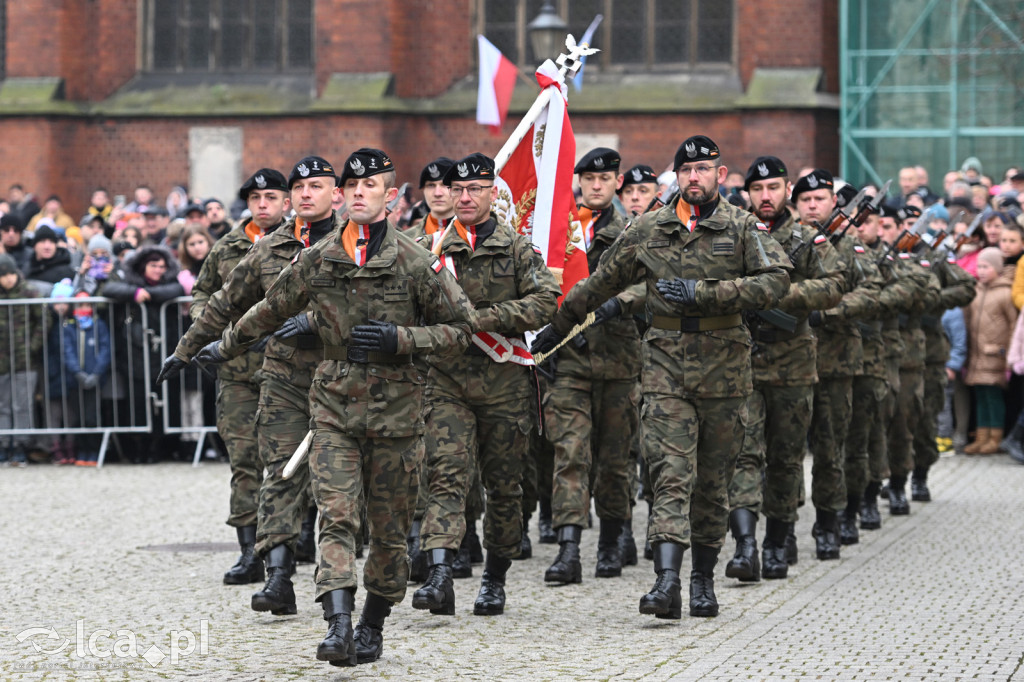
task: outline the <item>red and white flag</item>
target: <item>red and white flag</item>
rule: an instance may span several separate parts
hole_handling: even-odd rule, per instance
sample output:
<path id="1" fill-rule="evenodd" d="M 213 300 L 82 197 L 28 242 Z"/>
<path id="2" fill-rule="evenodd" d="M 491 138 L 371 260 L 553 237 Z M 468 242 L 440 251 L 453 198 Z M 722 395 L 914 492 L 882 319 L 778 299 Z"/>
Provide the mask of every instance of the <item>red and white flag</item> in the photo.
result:
<path id="1" fill-rule="evenodd" d="M 506 118 L 517 75 L 517 67 L 483 36 L 478 34 L 479 60 L 479 83 L 478 88 L 477 123 L 490 126 L 493 134 L 500 134 L 500 129 Z"/>
<path id="2" fill-rule="evenodd" d="M 512 154 L 500 173 L 500 178 L 511 193 L 510 220 L 517 231 L 528 236 L 547 264 L 560 278 L 563 295 L 578 281 L 589 275 L 583 236 L 572 187 L 575 156 L 575 140 L 567 110 L 565 81 L 552 62 L 547 59 L 535 73 L 542 90 L 551 89 L 547 105 Z"/>

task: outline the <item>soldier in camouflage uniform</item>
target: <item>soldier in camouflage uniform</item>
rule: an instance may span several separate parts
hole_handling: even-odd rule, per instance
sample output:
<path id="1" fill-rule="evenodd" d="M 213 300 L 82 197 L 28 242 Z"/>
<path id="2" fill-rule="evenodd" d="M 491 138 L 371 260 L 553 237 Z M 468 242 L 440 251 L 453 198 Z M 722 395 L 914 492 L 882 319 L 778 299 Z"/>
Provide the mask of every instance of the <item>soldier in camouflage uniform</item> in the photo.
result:
<path id="1" fill-rule="evenodd" d="M 915 287 L 915 294 L 901 311 L 898 318 L 901 337 L 904 348 L 899 367 L 899 388 L 887 438 L 890 515 L 909 515 L 909 505 L 905 491 L 907 479 L 913 468 L 913 425 L 923 418 L 924 382 L 923 376 L 926 355 L 925 336 L 921 326 L 921 318 L 925 311 L 933 309 L 938 305 L 941 295 L 940 285 L 927 260 L 921 261 L 905 251 L 897 244 L 894 250 L 899 276 L 907 278 Z M 913 226 L 913 219 L 907 220 L 909 206 L 898 210 L 896 220 L 883 216 L 881 238 L 887 244 L 895 244 L 902 230 Z"/>
<path id="2" fill-rule="evenodd" d="M 427 375 L 426 354 L 460 353 L 467 347 L 473 310 L 467 298 L 439 260 L 404 236 L 386 218 L 386 203 L 396 197 L 394 164 L 381 150 L 362 148 L 349 156 L 340 176 L 350 220 L 324 240 L 297 255 L 260 302 L 246 313 L 222 339 L 204 349 L 200 357 L 218 361 L 234 356 L 308 307 L 324 345 L 309 397 L 313 435 L 309 450 L 309 468 L 321 517 L 319 564 L 316 573 L 316 593 L 330 626 L 326 637 L 317 648 L 317 658 L 340 666 L 376 660 L 382 652 L 382 628 L 392 605 L 405 597 L 408 568 L 406 542 L 416 502 L 417 470 L 423 461 L 424 389 Z M 359 624 L 353 634 L 351 616 L 356 588 L 355 544 L 361 499 L 365 499 L 370 544 L 363 574 L 367 594 Z"/>
<path id="3" fill-rule="evenodd" d="M 236 527 L 242 554 L 237 562 L 224 576 L 225 584 L 242 584 L 262 581 L 265 577 L 262 563 L 255 553 L 259 491 L 263 477 L 264 463 L 260 458 L 255 417 L 259 399 L 259 384 L 255 376 L 263 362 L 263 354 L 253 353 L 239 358 L 218 368 L 217 397 L 217 428 L 226 445 L 232 474 L 229 525 Z M 193 301 L 188 313 L 193 321 L 199 320 L 210 298 L 220 290 L 234 268 L 256 242 L 271 232 L 283 222 L 283 216 L 290 206 L 286 179 L 278 170 L 262 167 L 240 187 L 239 198 L 246 202 L 252 216 L 248 222 L 237 227 L 216 242 L 207 257 L 192 290 Z"/>
<path id="4" fill-rule="evenodd" d="M 260 396 L 255 419 L 262 461 L 267 471 L 260 489 L 256 550 L 266 561 L 268 577 L 265 587 L 252 595 L 251 608 L 279 615 L 296 614 L 295 594 L 290 576 L 294 570 L 294 553 L 311 494 L 308 469 L 302 466 L 292 478 L 284 479 L 283 468 L 308 431 L 310 419 L 309 393 L 315 369 L 323 359 L 322 342 L 312 331 L 309 317 L 303 313 L 288 321 L 267 343 L 260 381 Z M 186 363 L 264 296 L 286 265 L 301 251 L 340 227 L 337 215 L 330 209 L 333 196 L 339 192 L 332 164 L 316 156 L 303 158 L 292 170 L 288 182 L 296 217 L 256 243 L 231 273 L 221 290 L 211 297 L 203 313 L 180 340 L 174 355 L 164 363 Z"/>
<path id="5" fill-rule="evenodd" d="M 595 577 L 614 577 L 622 575 L 622 558 L 618 541 L 625 523 L 631 518 L 629 478 L 629 451 L 639 420 L 640 339 L 631 313 L 644 304 L 644 288 L 637 284 L 609 300 L 598 311 L 599 322 L 583 333 L 584 345 L 569 344 L 558 351 L 553 380 L 549 382 L 544 417 L 548 437 L 554 447 L 554 472 L 552 498 L 553 523 L 560 549 L 552 565 L 545 571 L 544 582 L 579 583 L 582 579 L 579 545 L 590 511 L 592 489 L 600 524 Z M 590 273 L 597 269 L 599 260 L 627 225 L 611 204 L 624 176 L 619 174 L 620 155 L 612 149 L 599 147 L 584 155 L 574 169 L 579 178 L 583 202 L 579 210 Z"/>
<path id="6" fill-rule="evenodd" d="M 658 188 L 657 177 L 650 166 L 639 164 L 626 171 L 623 175 L 623 181 L 618 192 L 620 199 L 629 216 L 638 216 L 647 211 L 652 201 L 658 194 Z"/>
<path id="7" fill-rule="evenodd" d="M 838 255 L 827 238 L 815 229 L 798 224 L 786 205 L 791 188 L 786 167 L 776 156 L 761 156 L 748 168 L 744 189 L 750 194 L 754 215 L 766 224 L 793 264 L 789 291 L 774 311 L 746 315 L 754 344 L 752 358 L 754 390 L 749 399 L 747 429 L 729 492 L 731 529 L 737 543 L 735 555 L 726 566 L 726 575 L 747 582 L 761 580 L 755 535 L 758 512 L 763 510 L 766 520 L 763 573 L 765 579 L 785 578 L 789 572 L 785 554 L 785 539 L 796 518 L 807 432 L 810 425 L 814 383 L 818 380 L 815 369 L 816 343 L 806 319 L 811 311 L 831 308 L 839 302 L 846 285 Z"/>
<path id="8" fill-rule="evenodd" d="M 477 331 L 463 357 L 431 357 L 428 380 L 430 393 L 426 422 L 429 441 L 435 449 L 428 454 L 429 497 L 422 525 L 422 543 L 430 567 L 427 583 L 413 595 L 413 607 L 451 616 L 455 611 L 452 564 L 463 533 L 466 490 L 470 483 L 470 461 L 476 459 L 487 495 L 484 525 L 485 567 L 474 615 L 503 614 L 505 573 L 521 549 L 522 521 L 522 461 L 528 452 L 530 432 L 536 427 L 535 414 L 530 412 L 530 393 L 537 390 L 529 372 L 532 364 L 521 336 L 525 331 L 538 328 L 555 312 L 560 287 L 529 240 L 492 216 L 491 203 L 496 196 L 493 160 L 477 152 L 454 164 L 443 177 L 455 201 L 456 219 L 448 233 L 438 232 L 420 242 L 440 253 L 442 263 L 456 278 L 478 310 Z"/>
<path id="9" fill-rule="evenodd" d="M 673 619 L 681 618 L 681 588 L 679 574 L 685 549 L 690 546 L 692 525 L 693 568 L 690 578 L 690 615 L 717 616 L 718 605 L 713 588 L 713 572 L 728 526 L 728 490 L 747 420 L 746 402 L 752 390 L 750 355 L 751 336 L 740 315 L 745 310 L 776 307 L 788 289 L 790 264 L 782 248 L 753 216 L 721 200 L 718 189 L 728 173 L 715 143 L 703 135 L 688 138 L 676 152 L 674 163 L 681 195 L 659 210 L 644 215 L 608 248 L 597 271 L 571 289 L 550 326 L 537 335 L 536 351 L 549 350 L 592 310 L 633 284 L 644 283 L 652 325 L 643 339 L 641 383 L 644 398 L 641 416 L 643 451 L 653 486 L 654 503 L 649 533 L 658 578 L 652 590 L 640 600 L 640 612 Z"/>
<path id="10" fill-rule="evenodd" d="M 847 507 L 847 492 L 844 477 L 844 446 L 848 427 L 852 417 L 852 399 L 853 377 L 863 372 L 863 344 L 857 320 L 874 313 L 877 294 L 881 286 L 880 275 L 869 259 L 863 259 L 865 251 L 855 236 L 847 231 L 835 244 L 843 265 L 846 281 L 845 292 L 839 304 L 830 309 L 812 312 L 808 318 L 818 340 L 817 369 L 819 381 L 814 390 L 813 416 L 808 436 L 808 445 L 813 457 L 812 476 L 812 499 L 817 517 L 813 529 L 817 559 L 839 559 L 840 547 L 838 515 Z M 796 183 L 793 192 L 793 200 L 802 223 L 809 226 L 828 223 L 836 203 L 833 177 L 826 171 L 817 169 Z"/>

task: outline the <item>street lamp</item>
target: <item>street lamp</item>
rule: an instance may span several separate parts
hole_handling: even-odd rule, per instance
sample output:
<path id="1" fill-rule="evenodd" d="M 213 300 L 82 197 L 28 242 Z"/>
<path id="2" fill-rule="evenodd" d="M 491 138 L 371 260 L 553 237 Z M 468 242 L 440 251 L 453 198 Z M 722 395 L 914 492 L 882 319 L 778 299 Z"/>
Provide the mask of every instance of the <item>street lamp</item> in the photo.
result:
<path id="1" fill-rule="evenodd" d="M 556 12 L 551 0 L 545 0 L 538 15 L 527 25 L 535 60 L 538 64 L 554 54 L 567 32 L 568 26 Z"/>

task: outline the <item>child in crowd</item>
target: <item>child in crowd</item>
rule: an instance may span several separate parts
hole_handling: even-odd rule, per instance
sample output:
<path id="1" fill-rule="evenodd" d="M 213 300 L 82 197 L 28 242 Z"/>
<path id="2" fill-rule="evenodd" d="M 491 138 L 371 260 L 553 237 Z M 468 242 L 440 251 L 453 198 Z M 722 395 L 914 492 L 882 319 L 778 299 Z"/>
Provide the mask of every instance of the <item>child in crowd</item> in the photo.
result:
<path id="1" fill-rule="evenodd" d="M 965 383 L 975 389 L 977 439 L 963 449 L 966 454 L 993 454 L 999 451 L 1002 439 L 1005 410 L 1002 392 L 1007 380 L 1007 352 L 1018 314 L 1011 297 L 1012 270 L 1004 267 L 1004 256 L 998 247 L 987 247 L 980 251 L 977 262 L 978 284 L 977 295 L 966 310 L 969 350 Z"/>
<path id="2" fill-rule="evenodd" d="M 0 308 L 0 339 L 5 340 L 0 345 L 0 429 L 33 429 L 33 398 L 36 386 L 37 373 L 35 369 L 42 346 L 43 334 L 41 305 L 13 305 Z M 15 262 L 9 255 L 0 254 L 0 300 L 34 298 L 38 295 L 24 280 Z M 27 467 L 26 447 L 29 442 L 29 436 L 17 435 L 0 438 L 0 464 L 10 462 L 11 466 Z"/>
<path id="3" fill-rule="evenodd" d="M 72 394 L 73 378 L 64 366 L 64 326 L 72 323 L 70 319 L 70 305 L 65 302 L 55 302 L 51 305 L 56 319 L 50 326 L 46 346 L 48 388 L 45 397 L 49 419 L 46 426 L 50 429 L 59 429 L 71 426 L 74 422 L 71 405 L 69 401 Z M 58 433 L 54 436 L 51 447 L 52 460 L 55 465 L 73 465 L 76 461 L 73 435 Z M 71 279 L 65 278 L 54 285 L 49 298 L 65 300 L 70 299 L 75 291 Z"/>
<path id="4" fill-rule="evenodd" d="M 111 363 L 111 344 L 109 330 L 105 321 L 99 317 L 94 317 L 91 302 L 74 303 L 73 320 L 62 326 L 65 371 L 72 379 L 69 402 L 72 407 L 71 414 L 75 422 L 72 426 L 95 428 L 100 424 L 100 391 L 107 378 Z M 101 438 L 97 433 L 79 435 L 76 439 L 77 454 L 75 464 L 79 466 L 96 466 Z M 86 292 L 79 292 L 76 297 L 87 297 Z"/>
<path id="5" fill-rule="evenodd" d="M 963 382 L 962 371 L 967 360 L 968 346 L 967 332 L 962 308 L 955 307 L 945 311 L 941 319 L 943 330 L 950 344 L 950 351 L 945 367 L 947 378 L 944 405 L 938 417 L 938 443 L 941 453 L 951 450 L 962 451 L 967 442 L 970 404 L 969 390 Z"/>

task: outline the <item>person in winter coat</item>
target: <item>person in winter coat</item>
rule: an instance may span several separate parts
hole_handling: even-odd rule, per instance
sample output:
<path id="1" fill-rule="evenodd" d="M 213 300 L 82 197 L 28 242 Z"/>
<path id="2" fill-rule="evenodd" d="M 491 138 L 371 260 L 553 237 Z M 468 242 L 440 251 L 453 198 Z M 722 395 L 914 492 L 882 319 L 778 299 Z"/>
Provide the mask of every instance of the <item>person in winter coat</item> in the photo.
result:
<path id="1" fill-rule="evenodd" d="M 152 383 L 159 371 L 162 357 L 159 346 L 162 304 L 185 294 L 177 278 L 180 266 L 173 254 L 163 246 L 146 245 L 139 249 L 121 266 L 114 269 L 103 291 L 104 295 L 116 302 L 128 304 L 116 310 L 114 319 L 119 329 L 127 329 L 130 363 L 129 370 L 133 386 L 135 425 L 145 424 Z M 152 433 L 130 438 L 129 458 L 137 462 L 152 463 L 176 452 L 179 439 L 163 435 L 160 415 L 154 414 L 152 420 Z M 164 322 L 168 330 L 176 329 L 176 317 L 180 314 L 177 306 L 167 306 L 164 310 L 166 318 Z M 178 395 L 171 395 L 169 405 L 178 405 Z"/>
<path id="2" fill-rule="evenodd" d="M 969 347 L 965 383 L 975 389 L 977 439 L 963 449 L 966 454 L 993 454 L 999 451 L 1003 435 L 1005 408 L 1002 392 L 1007 380 L 1007 352 L 1017 317 L 1017 310 L 1012 301 L 1012 273 L 1007 277 L 1002 251 L 995 247 L 987 247 L 980 252 L 977 260 L 978 280 L 977 295 L 966 310 Z"/>
<path id="3" fill-rule="evenodd" d="M 43 297 L 48 296 L 54 284 L 65 278 L 74 278 L 75 271 L 72 265 L 72 257 L 68 249 L 61 247 L 56 232 L 46 224 L 36 231 L 33 243 L 33 254 L 29 261 L 25 274 L 25 278 L 34 289 L 37 296 Z"/>
<path id="4" fill-rule="evenodd" d="M 11 307 L 4 306 L 0 315 L 0 352 L 0 429 L 33 429 L 33 400 L 37 377 L 36 369 L 43 339 L 42 320 L 42 305 L 15 305 Z M 13 299 L 34 298 L 37 294 L 22 278 L 15 261 L 3 253 L 0 257 L 0 299 Z M 29 443 L 28 436 L 7 436 L 0 439 L 0 463 L 10 462 L 14 466 L 23 467 L 27 465 L 25 448 Z"/>

